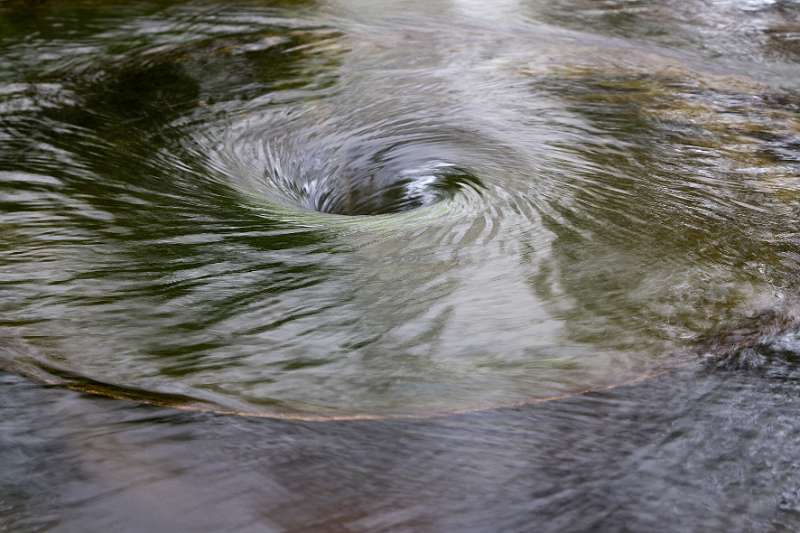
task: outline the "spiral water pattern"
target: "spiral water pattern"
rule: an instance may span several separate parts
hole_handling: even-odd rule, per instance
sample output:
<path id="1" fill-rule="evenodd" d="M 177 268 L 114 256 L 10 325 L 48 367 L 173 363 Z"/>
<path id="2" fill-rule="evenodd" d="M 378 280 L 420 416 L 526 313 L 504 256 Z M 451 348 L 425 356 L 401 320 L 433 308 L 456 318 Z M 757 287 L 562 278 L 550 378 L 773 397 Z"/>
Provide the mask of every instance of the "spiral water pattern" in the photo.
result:
<path id="1" fill-rule="evenodd" d="M 223 8 L 202 2 L 93 7 L 91 20 L 76 2 L 73 22 L 62 10 L 53 28 L 47 5 L 30 9 L 30 38 L 0 40 L 0 58 L 13 67 L 0 73 L 0 357 L 3 367 L 54 382 L 122 396 L 250 413 L 326 416 L 416 415 L 512 404 L 622 383 L 675 364 L 692 339 L 723 321 L 784 301 L 797 285 L 798 235 L 785 221 L 796 218 L 800 98 L 785 82 L 787 67 L 706 61 L 702 55 L 642 34 L 635 47 L 611 32 L 591 34 L 565 29 L 544 3 L 528 12 L 515 2 L 501 2 L 490 13 L 474 1 L 381 4 L 367 2 L 234 3 Z"/>

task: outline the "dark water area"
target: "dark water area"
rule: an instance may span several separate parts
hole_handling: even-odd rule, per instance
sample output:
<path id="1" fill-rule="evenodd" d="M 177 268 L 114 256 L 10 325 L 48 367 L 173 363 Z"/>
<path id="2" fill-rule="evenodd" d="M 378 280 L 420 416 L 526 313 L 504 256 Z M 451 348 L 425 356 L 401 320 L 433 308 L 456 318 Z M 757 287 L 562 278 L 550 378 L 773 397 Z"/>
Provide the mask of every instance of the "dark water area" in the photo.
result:
<path id="1" fill-rule="evenodd" d="M 2 494 L 0 520 L 8 531 L 333 531 L 796 531 L 800 522 L 800 445 L 798 376 L 769 379 L 748 374 L 706 375 L 686 371 L 644 384 L 527 407 L 420 420 L 294 422 L 181 412 L 83 396 L 58 389 L 44 389 L 14 376 L 4 377 L 0 455 Z"/>
<path id="2" fill-rule="evenodd" d="M 523 0 L 140 2 L 82 0 L 10 0 L 0 3 L 0 454 L 0 531 L 797 531 L 800 527 L 800 325 L 800 231 L 800 3 L 784 0 Z"/>

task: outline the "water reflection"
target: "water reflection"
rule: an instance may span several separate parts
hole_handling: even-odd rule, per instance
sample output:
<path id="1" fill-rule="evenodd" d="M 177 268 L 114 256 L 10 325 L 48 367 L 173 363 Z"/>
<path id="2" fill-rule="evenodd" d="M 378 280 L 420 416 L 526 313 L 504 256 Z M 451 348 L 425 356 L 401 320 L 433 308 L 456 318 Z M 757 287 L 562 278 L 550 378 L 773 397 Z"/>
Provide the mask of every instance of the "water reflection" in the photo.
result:
<path id="1" fill-rule="evenodd" d="M 138 531 L 144 528 L 182 530 L 282 531 L 411 529 L 420 531 L 501 529 L 526 532 L 535 523 L 542 531 L 640 529 L 686 530 L 696 527 L 721 532 L 796 528 L 798 476 L 794 464 L 797 430 L 794 419 L 796 379 L 793 372 L 773 381 L 737 373 L 722 379 L 714 372 L 706 376 L 679 374 L 640 386 L 535 407 L 423 421 L 363 422 L 305 424 L 189 414 L 131 406 L 127 403 L 76 397 L 61 390 L 41 390 L 15 378 L 4 378 L 4 426 L 0 456 L 6 466 L 0 474 L 5 490 L 0 521 L 18 531 L 48 527 L 64 531 L 81 527 Z"/>
<path id="2" fill-rule="evenodd" d="M 11 27 L 30 30 L 31 18 L 43 25 L 29 41 L 6 34 L 8 60 L 30 70 L 23 58 L 40 57 L 42 66 L 5 86 L 3 105 L 5 224 L 11 237 L 9 287 L 7 368 L 84 378 L 84 388 L 125 388 L 190 397 L 229 409 L 317 414 L 406 414 L 480 408 L 619 383 L 665 366 L 692 338 L 757 306 L 776 306 L 793 283 L 792 239 L 781 239 L 775 212 L 791 216 L 795 203 L 790 192 L 797 121 L 793 94 L 742 72 L 707 72 L 697 58 L 558 29 L 534 21 L 554 6 L 508 2 L 487 13 L 479 4 L 460 2 L 439 7 L 404 4 L 387 10 L 336 4 L 230 8 L 147 5 L 131 14 L 76 7 L 83 31 L 56 35 L 47 24 L 64 24 L 50 6 L 9 8 Z M 637 18 L 648 9 L 605 7 Z"/>
<path id="3" fill-rule="evenodd" d="M 525 529 L 533 522 L 551 522 L 553 530 L 610 528 L 633 522 L 648 530 L 665 518 L 660 498 L 682 509 L 688 525 L 736 529 L 730 510 L 746 508 L 750 526 L 790 526 L 798 497 L 788 473 L 795 425 L 779 409 L 792 408 L 797 323 L 791 309 L 797 277 L 796 219 L 800 137 L 794 19 L 798 7 L 792 2 L 468 1 L 338 2 L 312 2 L 9 2 L 0 10 L 0 162 L 0 367 L 8 370 L 3 482 L 12 489 L 0 501 L 0 517 L 19 529 L 92 523 L 106 527 L 149 520 L 151 528 L 256 530 Z M 326 425 L 215 417 L 88 398 L 36 382 L 179 408 L 302 418 L 361 418 Z M 750 447 L 760 448 L 769 464 L 748 463 L 739 479 L 727 468 Z M 58 502 L 56 515 L 39 517 L 43 492 Z M 733 494 L 744 481 L 765 490 L 750 499 Z M 210 502 L 195 522 L 191 510 L 200 500 Z M 519 407 L 556 396 L 560 402 Z M 54 471 L 53 493 L 42 476 Z"/>

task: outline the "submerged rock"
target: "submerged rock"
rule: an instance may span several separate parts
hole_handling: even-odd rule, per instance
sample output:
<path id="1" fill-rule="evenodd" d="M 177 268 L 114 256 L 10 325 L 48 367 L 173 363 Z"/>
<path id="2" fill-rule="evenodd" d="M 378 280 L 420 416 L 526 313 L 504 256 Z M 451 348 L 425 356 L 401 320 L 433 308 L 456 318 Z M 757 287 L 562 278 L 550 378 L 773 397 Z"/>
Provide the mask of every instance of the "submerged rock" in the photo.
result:
<path id="1" fill-rule="evenodd" d="M 761 311 L 732 326 L 721 328 L 700 339 L 697 350 L 707 368 L 735 370 L 764 370 L 792 366 L 800 360 L 800 318 L 796 312 L 782 309 Z"/>

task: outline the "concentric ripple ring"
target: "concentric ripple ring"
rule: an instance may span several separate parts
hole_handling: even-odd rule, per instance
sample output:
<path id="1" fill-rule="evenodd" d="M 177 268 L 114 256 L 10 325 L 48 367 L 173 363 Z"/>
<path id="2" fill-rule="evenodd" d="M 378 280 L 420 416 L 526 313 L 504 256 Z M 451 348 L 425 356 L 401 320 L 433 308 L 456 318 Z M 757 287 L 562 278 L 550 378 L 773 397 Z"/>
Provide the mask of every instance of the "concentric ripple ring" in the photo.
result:
<path id="1" fill-rule="evenodd" d="M 762 309 L 781 307 L 796 288 L 800 239 L 784 223 L 797 215 L 799 95 L 768 62 L 722 64 L 672 43 L 631 44 L 607 33 L 579 33 L 554 24 L 545 12 L 516 12 L 510 4 L 489 14 L 474 2 L 433 3 L 415 10 L 331 1 L 316 7 L 235 2 L 222 11 L 185 3 L 117 13 L 110 6 L 96 21 L 51 40 L 32 38 L 0 50 L 10 70 L 0 75 L 0 291 L 0 367 L 69 388 L 150 403 L 239 414 L 312 419 L 424 416 L 540 401 L 647 379 L 683 364 L 704 334 Z"/>

